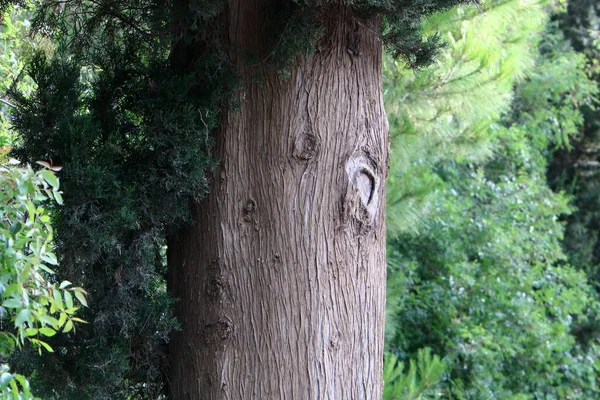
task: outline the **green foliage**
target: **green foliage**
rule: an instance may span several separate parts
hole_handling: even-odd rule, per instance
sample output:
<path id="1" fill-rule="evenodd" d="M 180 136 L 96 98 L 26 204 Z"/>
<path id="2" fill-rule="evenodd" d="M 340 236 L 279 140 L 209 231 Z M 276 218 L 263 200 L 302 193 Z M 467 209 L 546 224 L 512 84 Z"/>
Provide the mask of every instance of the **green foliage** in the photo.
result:
<path id="1" fill-rule="evenodd" d="M 6 364 L 2 364 L 0 367 L 0 394 L 4 399 L 27 400 L 39 400 L 32 395 L 30 385 L 26 378 L 22 375 L 10 372 L 10 367 Z"/>
<path id="2" fill-rule="evenodd" d="M 539 132 L 538 137 L 546 142 L 539 143 L 535 146 L 541 150 L 549 147 L 571 149 L 570 143 L 573 138 L 577 137 L 584 122 L 584 117 L 582 109 L 593 105 L 597 99 L 598 91 L 597 83 L 590 79 L 588 72 L 589 66 L 585 55 L 575 51 L 568 46 L 562 34 L 553 23 L 549 28 L 546 38 L 541 45 L 542 57 L 535 70 L 526 82 L 517 88 L 517 100 L 513 105 L 513 114 L 517 120 L 526 130 Z"/>
<path id="3" fill-rule="evenodd" d="M 409 68 L 416 69 L 424 67 L 432 63 L 437 55 L 443 47 L 441 38 L 436 32 L 428 31 L 427 24 L 423 30 L 422 18 L 465 2 L 457 0 L 406 1 L 400 0 L 392 0 L 390 1 L 368 1 L 368 3 L 383 3 L 385 11 L 383 26 L 383 36 L 384 44 L 394 58 L 403 60 Z M 472 3 L 469 7 L 475 12 L 476 8 Z M 445 29 L 437 26 L 433 29 Z"/>
<path id="4" fill-rule="evenodd" d="M 598 145 L 600 138 L 600 113 L 591 103 L 582 108 L 583 123 L 576 133 L 564 138 L 562 148 L 558 148 L 551 156 L 549 179 L 553 186 L 561 190 L 566 190 L 574 196 L 574 203 L 578 210 L 566 219 L 567 227 L 564 245 L 571 261 L 587 272 L 596 284 L 600 275 L 597 268 L 599 247 L 597 224 L 599 220 L 597 196 L 600 192 L 598 178 Z M 600 49 L 597 44 L 598 30 L 598 22 L 600 18 L 600 9 L 597 3 L 585 0 L 574 0 L 569 3 L 568 12 L 556 20 L 571 46 L 585 55 L 588 66 L 589 75 L 597 84 L 600 79 L 598 64 Z"/>
<path id="5" fill-rule="evenodd" d="M 15 137 L 10 131 L 9 113 L 14 106 L 10 101 L 8 95 L 11 90 L 17 90 L 24 93 L 32 93 L 32 82 L 24 72 L 27 55 L 36 49 L 41 50 L 47 45 L 46 40 L 27 38 L 27 34 L 30 26 L 31 13 L 24 8 L 16 7 L 9 13 L 4 14 L 0 21 L 0 44 L 2 51 L 0 58 L 0 146 L 11 145 Z"/>
<path id="6" fill-rule="evenodd" d="M 597 392 L 593 359 L 575 345 L 575 340 L 569 331 L 574 321 L 585 320 L 584 312 L 593 299 L 584 275 L 561 263 L 564 259 L 560 245 L 561 226 L 555 215 L 568 211 L 567 199 L 548 190 L 540 176 L 521 172 L 517 175 L 499 174 L 497 169 L 490 172 L 449 164 L 442 171 L 447 187 L 432 204 L 431 221 L 419 237 L 401 237 L 389 243 L 398 261 L 389 274 L 406 274 L 408 293 L 403 310 L 395 317 L 400 320 L 399 329 L 387 345 L 389 350 L 405 358 L 424 346 L 432 347 L 436 353 L 445 355 L 450 361 L 451 372 L 448 389 L 454 398 L 567 398 L 593 398 Z"/>
<path id="7" fill-rule="evenodd" d="M 19 106 L 13 122 L 22 137 L 22 154 L 28 159 L 52 159 L 64 166 L 65 206 L 58 210 L 54 223 L 58 233 L 57 249 L 61 257 L 60 277 L 80 281 L 90 290 L 91 307 L 83 316 L 91 322 L 76 338 L 60 338 L 53 344 L 61 348 L 61 361 L 48 357 L 32 361 L 25 354 L 20 367 L 37 370 L 35 386 L 41 388 L 49 399 L 54 392 L 57 398 L 114 398 L 129 394 L 138 398 L 155 398 L 162 388 L 160 367 L 165 365 L 163 348 L 169 333 L 176 325 L 170 311 L 171 300 L 166 293 L 162 252 L 169 229 L 189 219 L 188 201 L 198 200 L 207 190 L 205 173 L 214 165 L 208 154 L 210 143 L 207 134 L 214 121 L 209 111 L 193 105 L 190 80 L 172 74 L 159 63 L 149 63 L 124 49 L 98 65 L 102 71 L 89 80 L 80 80 L 81 66 L 57 56 L 50 61 L 39 55 L 33 60 L 29 72 L 38 89 L 30 98 L 15 96 L 14 101 Z M 41 371 L 52 371 L 51 379 L 45 380 Z M 85 385 L 84 395 L 78 385 Z"/>
<path id="8" fill-rule="evenodd" d="M 403 63 L 386 59 L 384 65 L 384 99 L 389 118 L 392 143 L 388 189 L 387 231 L 392 235 L 418 231 L 421 219 L 428 213 L 428 203 L 442 184 L 433 167 L 440 160 L 479 161 L 492 155 L 494 139 L 498 134 L 498 122 L 502 114 L 510 109 L 513 85 L 524 78 L 526 72 L 532 68 L 535 54 L 534 45 L 546 19 L 545 2 L 524 2 L 513 0 L 504 0 L 485 6 L 485 14 L 481 14 L 469 7 L 459 7 L 442 14 L 436 14 L 425 22 L 427 32 L 437 27 L 448 44 L 433 67 L 416 72 L 405 70 Z"/>
<path id="9" fill-rule="evenodd" d="M 393 146 L 405 156 L 394 184 L 411 194 L 417 193 L 422 202 L 415 212 L 422 224 L 417 237 L 401 225 L 410 219 L 401 219 L 389 240 L 388 293 L 401 293 L 389 307 L 385 346 L 401 360 L 412 359 L 420 348 L 429 347 L 447 361 L 448 375 L 443 377 L 439 389 L 447 398 L 466 399 L 496 398 L 507 399 L 596 399 L 600 393 L 597 360 L 598 349 L 593 336 L 581 334 L 592 325 L 597 297 L 585 273 L 570 265 L 562 248 L 563 226 L 558 218 L 573 211 L 567 195 L 550 191 L 545 178 L 549 149 L 573 140 L 582 123 L 582 110 L 594 101 L 598 89 L 586 74 L 587 64 L 580 54 L 572 52 L 553 26 L 541 38 L 539 57 L 534 69 L 530 59 L 536 53 L 521 54 L 518 68 L 509 67 L 505 78 L 518 72 L 515 100 L 510 103 L 513 78 L 498 86 L 507 97 L 494 105 L 494 94 L 485 92 L 485 82 L 502 81 L 503 74 L 494 74 L 480 86 L 466 86 L 466 91 L 456 91 L 443 108 L 432 89 L 419 106 L 410 89 L 401 103 L 391 102 L 400 113 L 390 126 L 408 127 L 394 139 Z M 482 147 L 470 147 L 461 141 L 466 132 L 475 132 L 474 139 L 484 134 L 489 137 Z M 429 177 L 436 184 L 437 192 L 412 184 L 418 174 Z M 448 64 L 438 73 L 451 75 L 464 68 L 463 61 Z M 511 45 L 524 46 L 524 39 L 503 41 L 501 54 L 511 54 Z M 444 132 L 445 136 L 438 146 L 427 134 L 430 126 L 433 133 Z M 480 134 L 476 107 L 491 108 L 483 116 Z M 539 27 L 540 19 L 531 14 L 528 24 Z M 391 211 L 403 204 L 390 198 Z M 467 77 L 477 81 L 478 72 Z M 490 19 L 487 24 L 494 26 L 498 22 Z M 423 84 L 423 90 L 430 90 L 430 84 Z M 494 152 L 473 152 L 473 148 Z M 522 80 L 524 71 L 529 71 L 526 80 Z M 390 193 L 399 190 L 391 186 Z"/>
<path id="10" fill-rule="evenodd" d="M 135 2 L 115 2 L 99 5 L 85 2 L 77 9 L 65 7 L 61 15 L 43 7 L 35 22 L 38 29 L 52 29 L 59 47 L 50 59 L 40 52 L 32 58 L 27 71 L 37 88 L 30 96 L 14 92 L 12 99 L 17 108 L 12 121 L 20 139 L 18 154 L 25 160 L 51 159 L 64 167 L 61 180 L 65 190 L 64 205 L 55 212 L 56 247 L 61 263 L 59 279 L 82 282 L 89 292 L 91 306 L 81 314 L 90 323 L 80 328 L 77 336 L 52 337 L 49 343 L 59 350 L 53 357 L 36 357 L 26 348 L 13 357 L 13 365 L 32 376 L 32 385 L 48 398 L 156 398 L 163 390 L 163 370 L 166 366 L 165 349 L 169 333 L 177 326 L 171 311 L 172 300 L 165 291 L 164 247 L 168 233 L 190 219 L 188 206 L 207 192 L 206 174 L 216 164 L 209 155 L 211 144 L 208 134 L 218 117 L 213 105 L 220 103 L 222 85 L 213 90 L 212 84 L 223 79 L 223 74 L 202 75 L 202 86 L 198 82 L 200 73 L 216 62 L 212 59 L 196 61 L 194 65 L 186 64 L 191 56 L 176 60 L 170 56 L 166 20 L 172 15 L 160 4 L 149 4 L 147 9 L 138 10 Z M 188 18 L 203 18 L 198 12 Z"/>
<path id="11" fill-rule="evenodd" d="M 577 210 L 565 218 L 566 228 L 563 244 L 570 263 L 585 272 L 596 289 L 597 295 L 600 282 L 600 246 L 598 225 L 600 221 L 599 207 L 600 185 L 599 174 L 600 112 L 592 101 L 576 110 L 582 118 L 578 123 L 573 133 L 572 129 L 558 141 L 561 147 L 555 146 L 549 155 L 550 163 L 548 178 L 552 186 L 557 190 L 564 190 L 573 196 L 573 203 Z M 600 19 L 600 8 L 597 2 L 585 0 L 573 0 L 568 4 L 567 13 L 556 18 L 557 23 L 566 38 L 565 43 L 585 56 L 583 63 L 588 62 L 585 69 L 588 74 L 572 84 L 575 97 L 586 88 L 580 88 L 591 80 L 596 86 L 600 79 L 598 60 L 600 55 L 598 44 L 598 23 Z M 573 329 L 579 340 L 584 346 L 591 341 L 597 341 L 600 336 L 600 322 L 598 318 L 599 310 L 595 307 L 593 317 Z M 570 106 L 565 101 L 567 110 Z"/>
<path id="12" fill-rule="evenodd" d="M 11 11 L 11 8 L 16 5 L 23 5 L 25 2 L 25 0 L 0 0 L 0 23 L 5 15 L 5 13 Z"/>
<path id="13" fill-rule="evenodd" d="M 431 349 L 425 348 L 417 351 L 417 361 L 410 360 L 408 371 L 406 371 L 403 363 L 393 354 L 389 353 L 385 355 L 384 362 L 383 378 L 385 383 L 383 398 L 385 400 L 424 400 L 440 398 L 442 394 L 438 387 L 442 377 L 446 372 L 447 368 L 445 363 L 437 356 L 431 354 Z"/>
<path id="14" fill-rule="evenodd" d="M 29 167 L 17 167 L 18 162 L 13 159 L 9 160 L 2 154 L 0 169 L 0 218 L 2 222 L 0 232 L 1 271 L 0 276 L 0 298 L 2 302 L 0 308 L 0 354 L 5 360 L 16 347 L 20 348 L 28 342 L 41 356 L 43 350 L 55 352 L 47 340 L 60 332 L 68 333 L 75 330 L 74 322 L 85 322 L 74 315 L 78 310 L 77 302 L 87 307 L 86 291 L 79 287 L 72 287 L 70 281 L 56 282 L 54 268 L 57 264 L 57 257 L 52 251 L 53 230 L 48 212 L 41 204 L 50 201 L 62 204 L 62 196 L 59 190 L 59 181 L 52 171 L 58 168 L 46 164 L 48 168 L 35 172 Z M 8 365 L 2 365 L 0 379 L 0 392 L 4 398 L 18 396 L 20 386 L 23 398 L 32 398 L 29 384 L 22 375 L 9 373 Z"/>

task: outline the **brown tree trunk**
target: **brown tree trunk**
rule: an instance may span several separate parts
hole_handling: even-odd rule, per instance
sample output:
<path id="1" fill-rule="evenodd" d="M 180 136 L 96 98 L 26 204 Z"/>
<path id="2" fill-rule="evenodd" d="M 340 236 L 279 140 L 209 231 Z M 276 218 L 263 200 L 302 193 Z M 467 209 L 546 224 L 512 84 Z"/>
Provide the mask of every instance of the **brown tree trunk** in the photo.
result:
<path id="1" fill-rule="evenodd" d="M 257 66 L 244 65 L 242 57 L 234 55 L 244 86 L 237 99 L 239 108 L 225 112 L 214 150 L 221 163 L 214 175 L 212 189 L 206 200 L 194 207 L 194 225 L 169 241 L 168 259 L 170 271 L 169 288 L 178 300 L 175 308 L 183 329 L 174 335 L 170 346 L 170 387 L 172 399 L 379 399 L 383 388 L 381 380 L 385 299 L 385 240 L 384 211 L 388 148 L 388 133 L 381 92 L 381 47 L 376 20 L 362 20 L 341 7 L 323 12 L 328 30 L 315 52 L 295 62 L 290 76 L 284 77 Z M 265 50 L 263 0 L 230 1 L 226 15 L 230 39 L 240 55 L 249 50 L 259 54 Z M 251 84 L 260 71 L 260 84 Z"/>

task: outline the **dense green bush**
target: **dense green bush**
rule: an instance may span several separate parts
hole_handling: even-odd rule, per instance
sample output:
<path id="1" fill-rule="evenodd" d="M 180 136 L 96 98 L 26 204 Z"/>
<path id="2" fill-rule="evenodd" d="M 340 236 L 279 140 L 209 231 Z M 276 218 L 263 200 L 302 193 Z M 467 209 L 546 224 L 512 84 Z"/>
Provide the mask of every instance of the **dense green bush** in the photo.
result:
<path id="1" fill-rule="evenodd" d="M 583 122 L 569 138 L 568 146 L 553 149 L 548 176 L 551 186 L 557 190 L 563 190 L 573 196 L 573 204 L 576 208 L 575 212 L 563 218 L 566 224 L 565 236 L 563 246 L 571 264 L 586 272 L 591 282 L 599 294 L 600 274 L 600 145 L 600 110 L 591 103 L 581 108 Z M 586 69 L 587 75 L 596 82 L 600 82 L 600 3 L 590 0 L 571 0 L 567 8 L 568 12 L 555 19 L 568 42 L 569 46 L 584 55 L 589 65 Z M 582 343 L 600 339 L 600 320 L 596 309 L 594 318 L 576 327 L 575 332 Z M 580 90 L 580 84 L 584 79 L 572 83 L 573 89 Z M 570 97 L 564 97 L 564 103 L 568 102 Z"/>

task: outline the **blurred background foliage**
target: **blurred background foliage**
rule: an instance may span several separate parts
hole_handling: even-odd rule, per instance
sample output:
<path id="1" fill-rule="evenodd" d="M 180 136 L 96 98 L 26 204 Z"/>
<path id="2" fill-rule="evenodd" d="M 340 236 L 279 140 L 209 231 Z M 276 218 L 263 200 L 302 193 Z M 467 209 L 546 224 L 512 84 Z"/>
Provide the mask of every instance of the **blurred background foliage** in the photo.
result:
<path id="1" fill-rule="evenodd" d="M 600 397 L 598 353 L 598 258 L 598 194 L 594 179 L 599 156 L 595 106 L 598 92 L 598 7 L 595 2 L 572 0 L 568 3 L 506 1 L 489 2 L 476 14 L 460 7 L 432 17 L 448 43 L 434 67 L 413 74 L 396 61 L 385 61 L 385 99 L 389 115 L 392 139 L 391 169 L 388 190 L 388 312 L 386 330 L 387 362 L 403 372 L 392 383 L 415 373 L 404 366 L 426 349 L 443 358 L 445 373 L 435 370 L 429 379 L 421 377 L 399 395 L 384 394 L 386 398 L 521 399 L 591 399 Z"/>

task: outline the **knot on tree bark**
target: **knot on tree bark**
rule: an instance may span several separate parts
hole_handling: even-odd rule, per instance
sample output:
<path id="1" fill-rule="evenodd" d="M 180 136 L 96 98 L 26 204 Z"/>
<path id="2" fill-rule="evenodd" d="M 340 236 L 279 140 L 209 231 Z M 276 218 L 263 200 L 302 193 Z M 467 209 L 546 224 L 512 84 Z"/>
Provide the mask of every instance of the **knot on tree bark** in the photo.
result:
<path id="1" fill-rule="evenodd" d="M 315 134 L 312 131 L 308 130 L 301 133 L 296 139 L 294 145 L 293 156 L 296 160 L 303 161 L 307 161 L 314 158 L 320 151 L 321 143 L 321 139 Z"/>
<path id="2" fill-rule="evenodd" d="M 231 340 L 235 332 L 235 327 L 233 321 L 229 318 L 224 316 L 213 322 L 206 323 L 202 332 L 203 340 L 206 345 L 213 345 L 219 343 L 224 344 L 230 340 Z"/>

